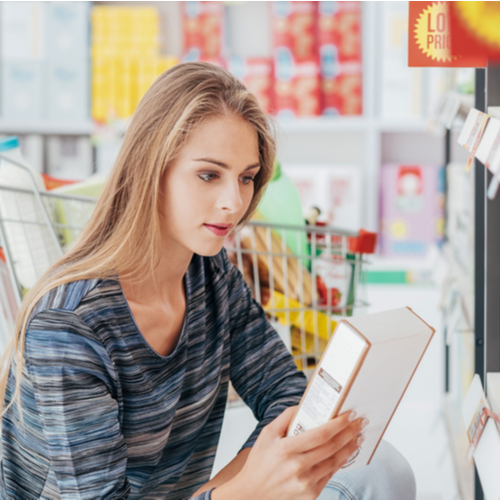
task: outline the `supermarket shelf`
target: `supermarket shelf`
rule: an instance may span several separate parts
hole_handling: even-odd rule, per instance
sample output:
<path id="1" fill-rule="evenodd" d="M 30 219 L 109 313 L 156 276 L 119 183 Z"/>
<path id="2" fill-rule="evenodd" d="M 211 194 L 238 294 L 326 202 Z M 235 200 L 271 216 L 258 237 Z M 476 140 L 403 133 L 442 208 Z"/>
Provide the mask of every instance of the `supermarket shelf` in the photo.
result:
<path id="1" fill-rule="evenodd" d="M 78 123 L 72 122 L 60 122 L 40 121 L 29 121 L 17 122 L 0 120 L 0 133 L 5 134 L 28 134 L 51 135 L 90 135 L 93 129 L 93 125 L 91 121 Z"/>
<path id="2" fill-rule="evenodd" d="M 367 130 L 374 130 L 383 133 L 403 133 L 426 132 L 426 123 L 422 120 L 384 120 L 370 119 L 363 116 L 341 116 L 337 117 L 294 118 L 277 118 L 276 121 L 278 128 L 288 133 L 306 133 L 329 132 L 363 132 Z"/>

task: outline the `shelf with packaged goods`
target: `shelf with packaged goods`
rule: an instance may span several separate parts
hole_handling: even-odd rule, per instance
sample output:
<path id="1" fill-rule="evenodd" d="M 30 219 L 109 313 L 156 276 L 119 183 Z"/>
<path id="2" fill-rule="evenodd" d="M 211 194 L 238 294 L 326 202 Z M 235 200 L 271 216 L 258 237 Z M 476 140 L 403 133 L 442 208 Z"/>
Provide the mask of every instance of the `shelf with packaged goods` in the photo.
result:
<path id="1" fill-rule="evenodd" d="M 40 121 L 20 122 L 6 121 L 0 120 L 0 134 L 16 134 L 61 135 L 90 135 L 93 129 L 93 125 L 91 121 L 85 122 L 58 122 Z"/>
<path id="2" fill-rule="evenodd" d="M 427 131 L 425 121 L 421 120 L 382 120 L 367 118 L 363 116 L 351 116 L 323 117 L 319 116 L 308 118 L 275 118 L 275 120 L 281 130 L 288 133 L 349 132 L 363 132 L 369 130 L 373 130 L 382 133 L 423 133 Z"/>

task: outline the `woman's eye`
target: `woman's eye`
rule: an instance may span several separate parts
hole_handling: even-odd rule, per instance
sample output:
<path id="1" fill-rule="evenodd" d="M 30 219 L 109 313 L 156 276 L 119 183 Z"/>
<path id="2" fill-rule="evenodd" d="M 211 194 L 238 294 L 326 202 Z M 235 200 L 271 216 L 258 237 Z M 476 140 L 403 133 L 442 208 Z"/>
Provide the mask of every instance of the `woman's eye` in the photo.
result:
<path id="1" fill-rule="evenodd" d="M 242 181 L 243 184 L 249 184 L 249 183 L 254 181 L 254 176 L 245 176 L 247 177 L 243 177 L 241 181 Z"/>
<path id="2" fill-rule="evenodd" d="M 206 173 L 204 174 L 199 174 L 199 178 L 207 182 L 209 182 L 213 180 L 218 177 L 217 174 L 213 173 Z"/>

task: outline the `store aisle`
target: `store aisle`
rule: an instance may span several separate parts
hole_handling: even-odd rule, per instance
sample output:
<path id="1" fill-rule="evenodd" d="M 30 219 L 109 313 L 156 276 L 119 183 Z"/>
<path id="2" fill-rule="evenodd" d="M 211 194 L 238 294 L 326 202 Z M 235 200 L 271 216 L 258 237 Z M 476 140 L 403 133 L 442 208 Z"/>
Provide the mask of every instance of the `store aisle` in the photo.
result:
<path id="1" fill-rule="evenodd" d="M 370 313 L 408 305 L 426 321 L 436 328 L 436 334 L 386 434 L 386 438 L 404 454 L 413 468 L 417 481 L 417 500 L 460 500 L 456 484 L 442 409 L 443 381 L 443 336 L 441 326 L 441 315 L 438 307 L 439 295 L 437 288 L 432 286 L 406 285 L 369 285 L 367 291 Z M 247 407 L 231 408 L 226 415 L 214 468 L 214 474 L 233 458 L 255 425 L 255 420 Z"/>

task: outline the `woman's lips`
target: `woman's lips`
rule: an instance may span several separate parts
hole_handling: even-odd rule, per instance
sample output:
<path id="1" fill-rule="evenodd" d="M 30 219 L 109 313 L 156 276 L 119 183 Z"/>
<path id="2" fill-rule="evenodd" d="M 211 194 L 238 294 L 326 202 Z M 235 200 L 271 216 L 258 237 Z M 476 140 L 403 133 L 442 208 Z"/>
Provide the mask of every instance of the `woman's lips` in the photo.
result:
<path id="1" fill-rule="evenodd" d="M 227 236 L 232 225 L 223 224 L 219 225 L 211 224 L 204 224 L 205 227 L 213 233 L 218 236 Z"/>

